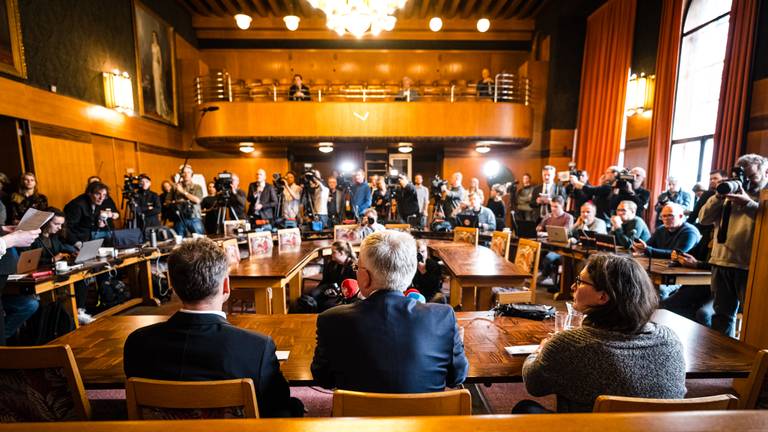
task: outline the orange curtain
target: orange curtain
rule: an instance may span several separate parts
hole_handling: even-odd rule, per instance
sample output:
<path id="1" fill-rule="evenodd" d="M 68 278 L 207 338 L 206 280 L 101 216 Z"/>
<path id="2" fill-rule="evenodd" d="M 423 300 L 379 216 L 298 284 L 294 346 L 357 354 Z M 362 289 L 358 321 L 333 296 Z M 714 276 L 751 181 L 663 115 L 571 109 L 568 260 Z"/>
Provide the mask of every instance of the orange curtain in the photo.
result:
<path id="1" fill-rule="evenodd" d="M 748 114 L 749 103 L 750 71 L 752 63 L 759 6 L 757 0 L 738 0 L 732 2 L 729 30 L 725 56 L 716 127 L 714 137 L 713 168 L 730 170 L 743 150 L 746 123 Z"/>
<path id="2" fill-rule="evenodd" d="M 587 170 L 595 179 L 609 166 L 617 163 L 620 150 L 625 109 L 626 88 L 631 61 L 636 8 L 636 0 L 612 0 L 601 7 L 588 18 L 581 79 L 576 155 L 577 166 Z"/>
<path id="3" fill-rule="evenodd" d="M 681 42 L 685 0 L 663 0 L 659 39 L 656 62 L 656 74 L 654 100 L 652 110 L 651 130 L 649 140 L 648 175 L 646 181 L 646 188 L 651 192 L 651 201 L 649 205 L 649 210 L 646 214 L 648 222 L 655 220 L 654 209 L 656 198 L 661 193 L 668 170 L 673 120 L 680 46 Z"/>

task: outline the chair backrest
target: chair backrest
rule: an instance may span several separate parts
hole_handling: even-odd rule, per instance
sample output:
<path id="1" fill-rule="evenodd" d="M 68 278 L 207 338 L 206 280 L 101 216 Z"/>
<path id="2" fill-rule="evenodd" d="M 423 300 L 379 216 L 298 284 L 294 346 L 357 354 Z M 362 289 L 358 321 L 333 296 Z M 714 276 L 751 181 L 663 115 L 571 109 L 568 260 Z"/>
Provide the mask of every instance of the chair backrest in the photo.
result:
<path id="1" fill-rule="evenodd" d="M 506 259 L 509 254 L 510 243 L 511 237 L 511 232 L 494 231 L 492 234 L 492 237 L 490 245 L 490 249 L 494 251 L 498 255 Z"/>
<path id="2" fill-rule="evenodd" d="M 514 263 L 524 268 L 527 273 L 535 274 L 539 266 L 540 253 L 541 249 L 541 244 L 537 241 L 520 238 L 518 241 L 518 245 L 515 257 Z"/>
<path id="3" fill-rule="evenodd" d="M 746 382 L 746 389 L 739 403 L 739 409 L 768 409 L 768 350 L 763 349 L 758 352 L 751 371 Z"/>
<path id="4" fill-rule="evenodd" d="M 278 247 L 295 247 L 300 246 L 301 242 L 301 233 L 299 228 L 289 228 L 287 229 L 280 229 L 277 231 L 278 241 Z"/>
<path id="5" fill-rule="evenodd" d="M 138 378 L 129 378 L 126 383 L 126 400 L 129 420 L 162 420 L 218 418 L 258 418 L 259 416 L 253 382 L 251 378 L 215 381 L 168 381 Z"/>
<path id="6" fill-rule="evenodd" d="M 394 394 L 355 392 L 342 390 L 337 390 L 333 392 L 332 417 L 398 416 L 466 415 L 471 415 L 471 395 L 467 389 L 440 392 L 412 394 Z"/>
<path id="7" fill-rule="evenodd" d="M 725 410 L 729 410 L 736 409 L 738 400 L 735 396 L 728 394 L 686 399 L 658 399 L 614 396 L 602 395 L 597 398 L 593 408 L 593 412 L 651 412 L 684 411 Z"/>
<path id="8" fill-rule="evenodd" d="M 0 389 L 0 419 L 5 422 L 79 421 L 90 419 L 91 410 L 73 354 L 68 344 L 31 347 L 0 347 Z"/>
<path id="9" fill-rule="evenodd" d="M 227 256 L 229 265 L 233 266 L 238 264 L 240 260 L 240 253 L 238 244 L 237 239 L 231 238 L 233 239 L 229 239 L 221 241 L 221 246 L 224 250 Z"/>
<path id="10" fill-rule="evenodd" d="M 453 233 L 453 241 L 471 244 L 477 247 L 479 239 L 479 231 L 477 228 L 455 227 Z"/>
<path id="11" fill-rule="evenodd" d="M 391 230 L 403 232 L 410 233 L 411 227 L 409 224 L 385 224 L 385 228 L 389 230 Z"/>

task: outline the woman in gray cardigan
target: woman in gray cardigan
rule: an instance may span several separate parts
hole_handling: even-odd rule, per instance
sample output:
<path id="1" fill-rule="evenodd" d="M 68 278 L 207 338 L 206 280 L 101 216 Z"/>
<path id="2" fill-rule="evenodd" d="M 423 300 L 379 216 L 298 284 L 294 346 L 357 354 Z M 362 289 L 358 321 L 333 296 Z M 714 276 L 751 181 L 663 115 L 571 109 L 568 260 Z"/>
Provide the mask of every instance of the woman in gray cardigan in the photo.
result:
<path id="1" fill-rule="evenodd" d="M 658 304 L 658 296 L 645 270 L 632 258 L 613 255 L 595 255 L 590 259 L 572 287 L 574 294 L 574 308 L 586 315 L 582 327 L 561 332 L 542 342 L 538 351 L 527 358 L 523 367 L 523 378 L 528 392 L 533 396 L 557 395 L 557 412 L 590 412 L 598 395 L 612 395 L 672 399 L 683 398 L 685 394 L 685 366 L 683 348 L 675 333 L 667 327 L 649 321 Z M 547 412 L 544 408 L 532 401 L 521 401 L 512 412 Z"/>

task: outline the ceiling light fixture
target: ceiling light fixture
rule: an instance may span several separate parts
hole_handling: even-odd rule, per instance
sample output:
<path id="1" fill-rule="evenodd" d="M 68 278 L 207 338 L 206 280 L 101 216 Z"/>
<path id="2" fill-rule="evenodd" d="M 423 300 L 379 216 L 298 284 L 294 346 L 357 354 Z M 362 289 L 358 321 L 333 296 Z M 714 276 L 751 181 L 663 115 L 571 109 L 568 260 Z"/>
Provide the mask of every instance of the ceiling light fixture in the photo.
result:
<path id="1" fill-rule="evenodd" d="M 342 36 L 347 32 L 360 39 L 368 32 L 375 36 L 384 31 L 390 31 L 394 28 L 396 20 L 394 13 L 405 6 L 406 0 L 308 0 L 311 6 L 325 13 L 327 27 Z"/>
<path id="2" fill-rule="evenodd" d="M 431 31 L 436 32 L 440 31 L 443 25 L 442 19 L 438 17 L 434 17 L 430 19 L 429 23 L 429 27 Z"/>
<path id="3" fill-rule="evenodd" d="M 290 31 L 295 31 L 298 29 L 299 25 L 300 19 L 298 16 L 292 15 L 288 15 L 283 18 L 283 20 L 287 29 Z"/>
<path id="4" fill-rule="evenodd" d="M 486 32 L 489 30 L 491 22 L 486 18 L 482 18 L 477 21 L 477 22 L 476 26 L 478 31 L 482 33 Z"/>
<path id="5" fill-rule="evenodd" d="M 251 153 L 255 150 L 253 142 L 240 142 L 239 145 L 239 150 L 244 153 L 249 154 L 247 153 Z"/>
<path id="6" fill-rule="evenodd" d="M 234 16 L 236 23 L 237 27 L 241 29 L 242 30 L 248 30 L 252 21 L 252 19 L 249 15 L 243 14 L 238 14 Z"/>
<path id="7" fill-rule="evenodd" d="M 334 147 L 332 142 L 320 142 L 319 145 L 318 149 L 321 153 L 325 153 L 325 154 L 333 152 Z"/>
<path id="8" fill-rule="evenodd" d="M 413 150 L 413 144 L 409 142 L 400 142 L 402 143 L 398 143 L 398 151 L 401 153 L 411 153 Z"/>
<path id="9" fill-rule="evenodd" d="M 489 152 L 490 152 L 491 148 L 487 143 L 478 143 L 475 149 L 477 153 L 485 154 Z"/>

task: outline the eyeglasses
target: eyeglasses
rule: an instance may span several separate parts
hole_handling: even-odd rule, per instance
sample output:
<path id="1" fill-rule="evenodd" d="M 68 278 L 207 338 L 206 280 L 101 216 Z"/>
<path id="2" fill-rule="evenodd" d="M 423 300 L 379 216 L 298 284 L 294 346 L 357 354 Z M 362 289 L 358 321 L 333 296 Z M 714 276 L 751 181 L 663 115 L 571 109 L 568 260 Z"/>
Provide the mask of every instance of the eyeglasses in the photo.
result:
<path id="1" fill-rule="evenodd" d="M 580 276 L 576 276 L 574 280 L 574 281 L 573 285 L 577 285 L 581 284 L 585 285 L 594 286 L 594 284 L 590 282 L 583 280 Z"/>

